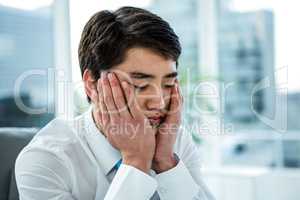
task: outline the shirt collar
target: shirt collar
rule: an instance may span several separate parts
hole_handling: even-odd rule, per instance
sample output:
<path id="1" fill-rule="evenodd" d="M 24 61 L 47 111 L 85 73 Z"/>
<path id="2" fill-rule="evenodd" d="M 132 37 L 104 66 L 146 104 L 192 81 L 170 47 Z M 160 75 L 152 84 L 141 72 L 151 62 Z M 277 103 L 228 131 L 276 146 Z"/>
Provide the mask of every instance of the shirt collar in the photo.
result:
<path id="1" fill-rule="evenodd" d="M 92 106 L 90 106 L 89 110 L 84 114 L 84 118 L 86 133 L 86 137 L 88 144 L 90 147 L 95 157 L 97 162 L 100 164 L 104 171 L 106 175 L 110 172 L 113 167 L 117 164 L 121 157 L 120 151 L 119 151 L 110 144 L 106 138 L 100 131 L 96 126 L 92 114 Z"/>

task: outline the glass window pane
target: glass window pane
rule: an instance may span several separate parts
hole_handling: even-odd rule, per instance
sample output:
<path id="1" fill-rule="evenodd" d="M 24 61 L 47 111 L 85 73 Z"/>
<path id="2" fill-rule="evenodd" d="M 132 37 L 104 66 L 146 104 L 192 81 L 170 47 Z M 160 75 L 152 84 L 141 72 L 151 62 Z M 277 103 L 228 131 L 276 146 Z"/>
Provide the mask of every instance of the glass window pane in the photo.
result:
<path id="1" fill-rule="evenodd" d="M 2 4 L 0 3 L 0 66 L 1 70 L 0 89 L 0 127 L 41 127 L 54 117 L 53 104 L 53 87 L 49 79 L 52 68 L 54 64 L 53 53 L 54 49 L 53 34 L 52 7 L 47 3 L 37 7 L 33 4 L 27 4 L 24 8 L 22 3 L 18 4 Z M 41 112 L 34 112 L 42 108 L 46 108 Z"/>

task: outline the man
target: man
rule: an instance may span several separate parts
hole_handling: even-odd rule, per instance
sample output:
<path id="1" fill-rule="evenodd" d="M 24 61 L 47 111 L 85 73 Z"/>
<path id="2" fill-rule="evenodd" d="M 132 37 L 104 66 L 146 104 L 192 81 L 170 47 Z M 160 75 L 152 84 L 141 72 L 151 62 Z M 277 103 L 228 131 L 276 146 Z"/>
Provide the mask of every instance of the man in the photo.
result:
<path id="1" fill-rule="evenodd" d="M 178 60 L 181 50 L 178 38 L 167 22 L 152 13 L 142 9 L 131 7 L 122 7 L 114 12 L 102 11 L 95 14 L 85 26 L 79 46 L 79 60 L 86 94 L 91 105 L 89 111 L 71 121 L 55 119 L 42 129 L 22 151 L 16 160 L 16 178 L 21 200 L 33 199 L 40 200 L 54 199 L 67 200 L 77 199 L 82 200 L 146 200 L 150 199 L 173 200 L 188 200 L 192 199 L 211 200 L 212 197 L 201 180 L 200 169 L 200 155 L 192 140 L 191 135 L 184 131 L 180 126 L 182 99 L 177 79 L 177 70 Z"/>

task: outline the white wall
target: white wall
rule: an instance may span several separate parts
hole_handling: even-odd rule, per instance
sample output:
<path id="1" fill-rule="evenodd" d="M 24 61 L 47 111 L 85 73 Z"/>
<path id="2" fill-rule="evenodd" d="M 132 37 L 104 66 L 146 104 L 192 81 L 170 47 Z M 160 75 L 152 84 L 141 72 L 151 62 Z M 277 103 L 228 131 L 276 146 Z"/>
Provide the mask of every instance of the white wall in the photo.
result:
<path id="1" fill-rule="evenodd" d="M 208 186 L 212 192 L 216 199 L 229 200 L 295 200 L 299 200 L 300 194 L 300 170 L 289 169 L 279 170 L 273 170 L 265 168 L 239 168 L 225 167 L 221 169 L 204 169 L 202 173 L 205 181 Z"/>

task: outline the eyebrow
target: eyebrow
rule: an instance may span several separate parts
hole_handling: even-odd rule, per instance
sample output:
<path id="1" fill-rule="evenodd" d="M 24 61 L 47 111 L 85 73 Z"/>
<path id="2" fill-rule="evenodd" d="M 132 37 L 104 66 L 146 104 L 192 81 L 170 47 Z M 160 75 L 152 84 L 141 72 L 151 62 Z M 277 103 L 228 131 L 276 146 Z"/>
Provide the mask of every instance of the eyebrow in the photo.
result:
<path id="1" fill-rule="evenodd" d="M 139 79 L 151 79 L 155 78 L 155 76 L 151 74 L 148 74 L 140 72 L 131 72 L 129 73 L 132 78 Z M 178 73 L 177 72 L 174 72 L 167 74 L 162 77 L 164 78 L 173 78 L 178 76 Z"/>

